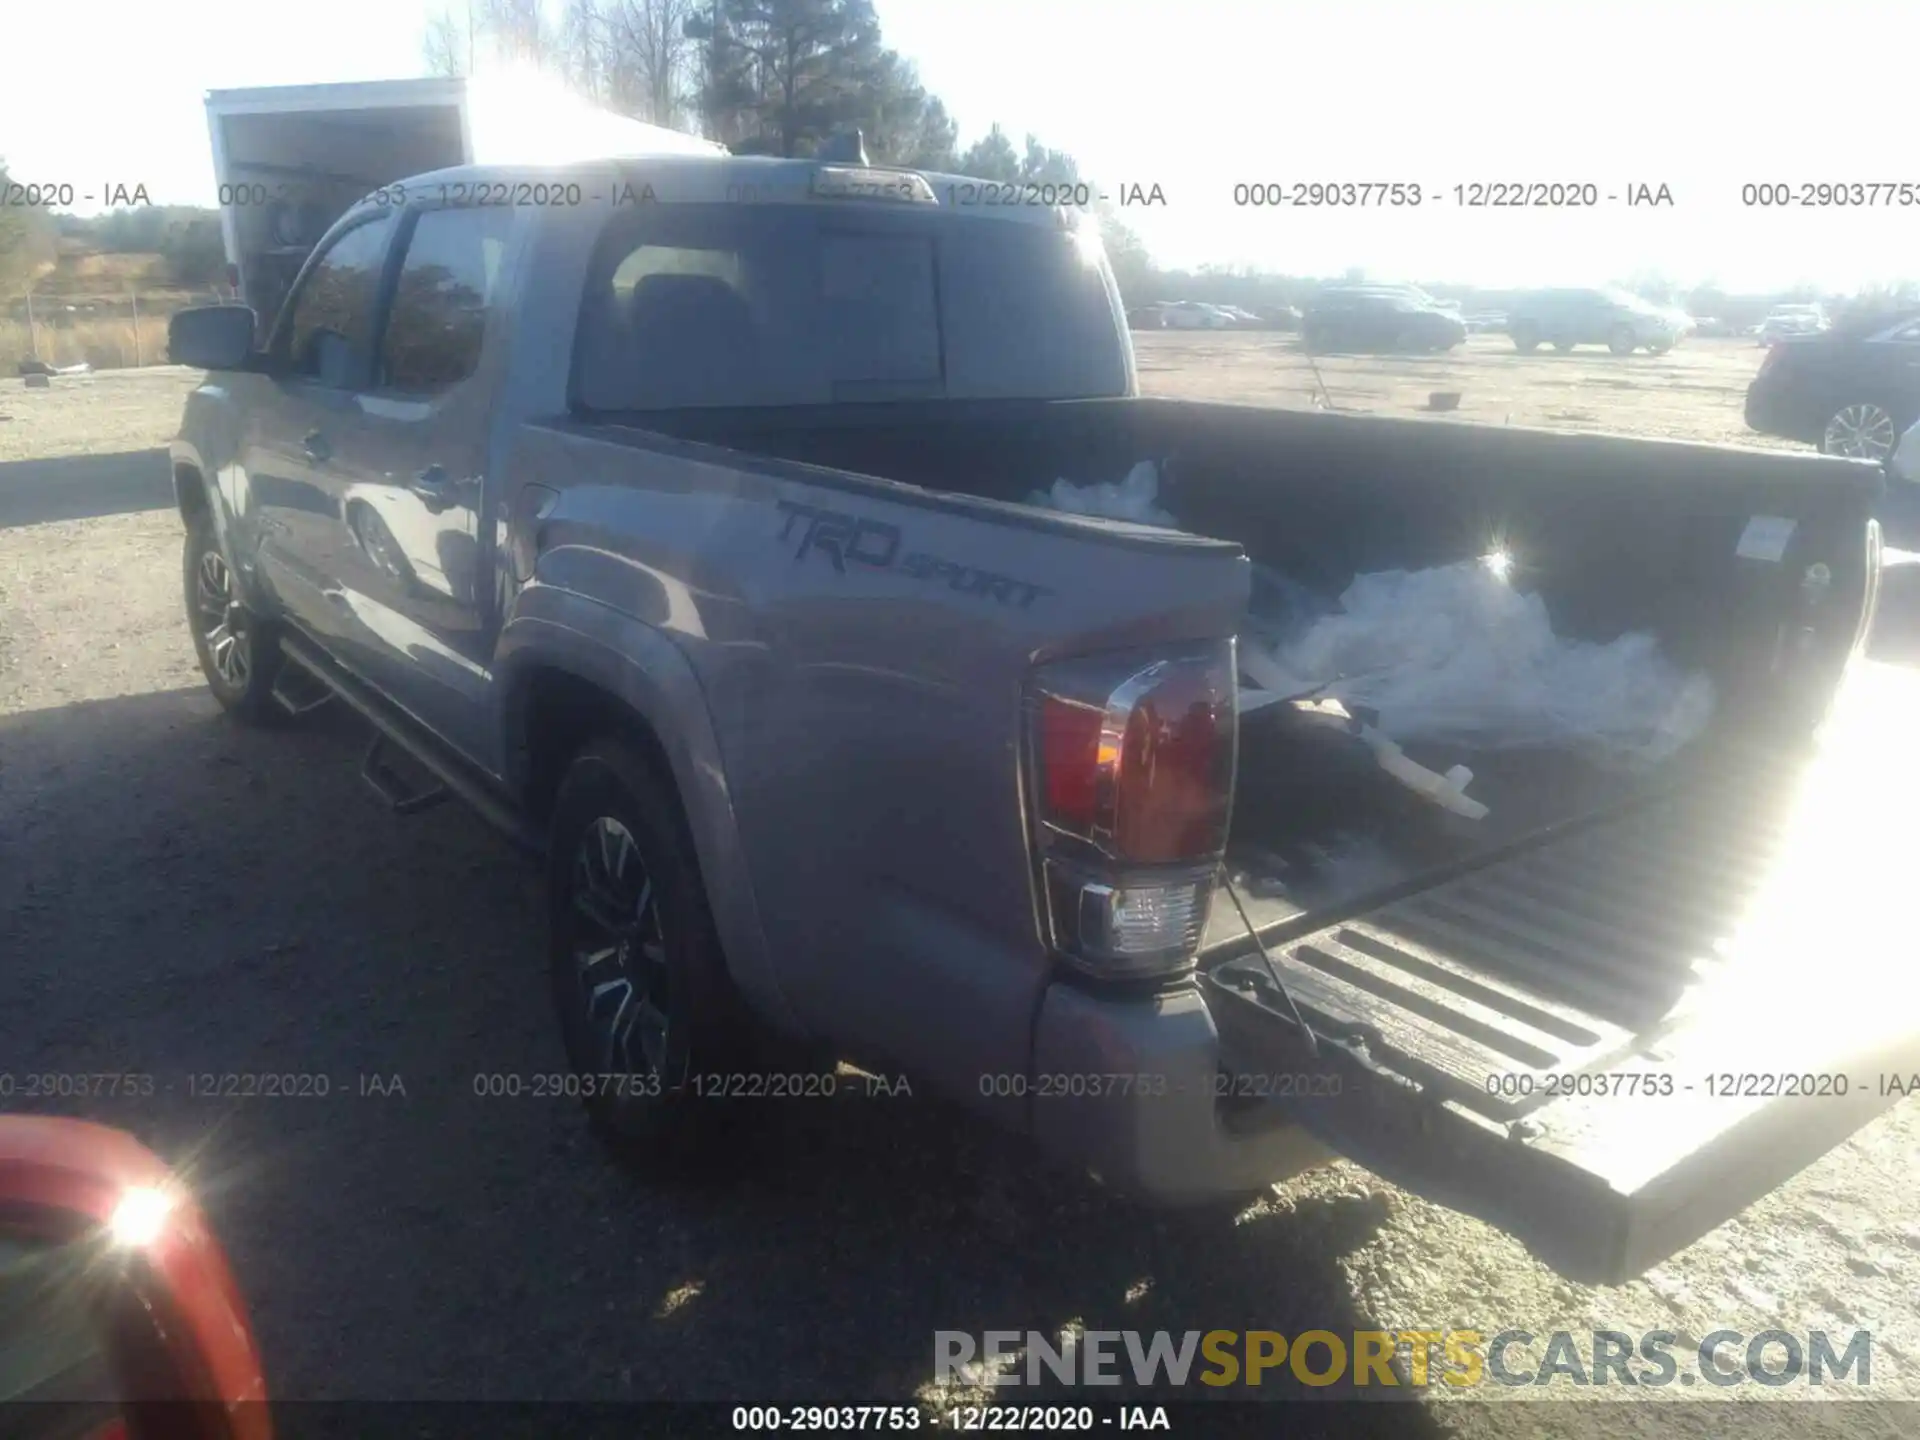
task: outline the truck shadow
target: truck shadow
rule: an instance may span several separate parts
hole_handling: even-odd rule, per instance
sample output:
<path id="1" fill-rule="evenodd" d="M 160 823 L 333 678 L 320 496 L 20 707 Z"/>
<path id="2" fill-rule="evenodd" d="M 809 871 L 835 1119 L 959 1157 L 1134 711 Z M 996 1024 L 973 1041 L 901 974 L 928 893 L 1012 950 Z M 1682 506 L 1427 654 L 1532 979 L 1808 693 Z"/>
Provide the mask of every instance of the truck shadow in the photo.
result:
<path id="1" fill-rule="evenodd" d="M 170 508 L 174 503 L 169 455 L 163 447 L 139 451 L 0 462 L 0 529 L 57 521 L 85 519 Z"/>
<path id="2" fill-rule="evenodd" d="M 590 1136 L 572 1099 L 535 1092 L 562 1065 L 546 999 L 538 874 L 457 807 L 403 820 L 382 811 L 355 778 L 364 733 L 350 715 L 330 710 L 277 734 L 235 727 L 195 688 L 58 707 L 0 718 L 0 957 L 0 1049 L 13 1071 L 136 1078 L 112 1089 L 9 1098 L 8 1107 L 80 1114 L 131 1130 L 185 1169 L 229 1250 L 260 1335 L 273 1394 L 289 1400 L 704 1400 L 905 1403 L 934 1380 L 936 1331 L 1187 1330 L 1366 1331 L 1340 1265 L 1386 1218 L 1385 1188 L 1349 1171 L 1290 1205 L 1232 1214 L 1150 1212 L 1036 1163 L 1023 1145 L 921 1095 L 801 1101 L 742 1140 L 728 1178 L 678 1184 L 616 1168 Z M 1304 1387 L 1282 1366 L 1257 1389 L 1186 1385 L 1182 1397 L 1323 1398 L 1353 1391 Z M 1381 1435 L 1431 1432 L 1422 1407 L 1361 1406 Z M 1101 1401 L 1170 1398 L 1128 1383 L 1099 1392 Z M 1089 1393 L 1019 1389 L 995 1399 L 1085 1400 Z"/>

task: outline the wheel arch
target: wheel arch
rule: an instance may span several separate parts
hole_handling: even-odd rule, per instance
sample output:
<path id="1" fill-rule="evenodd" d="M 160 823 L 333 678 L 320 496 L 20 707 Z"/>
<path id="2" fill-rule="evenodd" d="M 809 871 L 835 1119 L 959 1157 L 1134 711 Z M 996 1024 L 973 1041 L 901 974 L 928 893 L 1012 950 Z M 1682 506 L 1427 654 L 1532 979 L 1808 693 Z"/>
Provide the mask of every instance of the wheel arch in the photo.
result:
<path id="1" fill-rule="evenodd" d="M 190 527 L 204 521 L 212 524 L 215 533 L 224 543 L 227 535 L 227 516 L 211 469 L 196 446 L 183 437 L 172 442 L 168 449 L 176 510 L 185 526 Z"/>
<path id="2" fill-rule="evenodd" d="M 697 676 L 681 650 L 659 630 L 584 598 L 551 591 L 536 602 L 546 614 L 517 613 L 503 631 L 495 672 L 498 689 L 502 777 L 533 823 L 544 827 L 568 760 L 595 735 L 615 732 L 644 753 L 679 806 L 678 817 L 700 871 L 732 981 L 763 1018 L 786 1029 L 798 1028 L 779 985 L 759 913 L 717 737 Z"/>

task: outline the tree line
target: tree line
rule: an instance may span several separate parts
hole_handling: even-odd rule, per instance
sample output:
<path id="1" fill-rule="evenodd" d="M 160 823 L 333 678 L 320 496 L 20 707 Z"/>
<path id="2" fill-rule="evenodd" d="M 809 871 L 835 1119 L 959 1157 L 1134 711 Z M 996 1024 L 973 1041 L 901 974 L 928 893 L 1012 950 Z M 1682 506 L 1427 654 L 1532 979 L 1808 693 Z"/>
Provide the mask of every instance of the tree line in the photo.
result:
<path id="1" fill-rule="evenodd" d="M 1029 135 L 1019 145 L 998 125 L 962 149 L 957 125 L 941 100 L 925 89 L 912 62 L 885 45 L 872 0 L 450 0 L 429 22 L 422 49 L 430 70 L 443 75 L 466 75 L 491 56 L 532 65 L 557 76 L 601 107 L 652 123 L 697 131 L 739 153 L 806 157 L 836 135 L 858 128 L 871 161 L 1005 182 L 1072 183 L 1083 178 L 1075 158 Z M 1149 298 L 1151 265 L 1143 245 L 1109 207 L 1098 206 L 1101 228 L 1121 289 L 1130 297 Z"/>
<path id="2" fill-rule="evenodd" d="M 218 212 L 198 206 L 145 205 L 82 217 L 37 206 L 0 206 L 0 295 L 23 292 L 54 265 L 62 239 L 77 240 L 87 252 L 157 255 L 165 281 L 182 289 L 197 289 L 223 278 L 226 260 Z M 0 159 L 0 192 L 9 178 L 4 159 Z"/>

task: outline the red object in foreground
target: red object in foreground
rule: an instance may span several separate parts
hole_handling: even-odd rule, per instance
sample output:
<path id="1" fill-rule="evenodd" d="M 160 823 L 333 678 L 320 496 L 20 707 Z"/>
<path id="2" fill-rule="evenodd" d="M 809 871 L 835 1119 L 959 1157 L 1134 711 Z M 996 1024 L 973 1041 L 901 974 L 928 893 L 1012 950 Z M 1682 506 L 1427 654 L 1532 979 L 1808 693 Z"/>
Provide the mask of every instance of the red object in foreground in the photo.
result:
<path id="1" fill-rule="evenodd" d="M 206 1440 L 271 1440 L 266 1385 L 244 1304 L 221 1248 L 199 1208 L 163 1161 L 127 1133 L 87 1122 L 51 1117 L 0 1116 L 0 1211 L 39 1216 L 68 1227 L 91 1224 L 114 1230 L 143 1263 L 152 1282 L 144 1297 L 156 1320 L 152 1341 L 162 1368 L 173 1378 L 169 1394 L 149 1398 L 186 1402 L 211 1423 L 199 1430 Z M 126 1225 L 128 1196 L 159 1202 L 142 1207 L 138 1226 Z"/>

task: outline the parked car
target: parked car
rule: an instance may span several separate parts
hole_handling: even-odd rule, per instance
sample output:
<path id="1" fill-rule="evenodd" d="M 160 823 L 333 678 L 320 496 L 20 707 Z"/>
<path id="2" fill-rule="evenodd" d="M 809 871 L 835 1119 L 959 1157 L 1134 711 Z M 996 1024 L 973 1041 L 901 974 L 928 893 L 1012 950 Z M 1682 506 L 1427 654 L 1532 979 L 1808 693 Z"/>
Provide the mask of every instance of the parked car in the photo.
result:
<path id="1" fill-rule="evenodd" d="M 1540 290 L 1524 297 L 1509 309 L 1508 330 L 1516 349 L 1528 354 L 1545 343 L 1564 353 L 1584 344 L 1605 344 L 1613 353 L 1623 355 L 1644 348 L 1658 355 L 1668 352 L 1692 329 L 1692 319 L 1673 307 L 1658 305 L 1623 290 L 1602 287 Z"/>
<path id="2" fill-rule="evenodd" d="M 1165 328 L 1176 329 L 1224 329 L 1231 328 L 1233 321 L 1227 314 L 1216 307 L 1198 302 L 1182 301 L 1167 305 L 1163 311 Z"/>
<path id="3" fill-rule="evenodd" d="M 1771 346 L 1745 396 L 1745 422 L 1756 432 L 1814 444 L 1827 454 L 1883 461 L 1892 456 L 1900 435 L 1920 417 L 1920 309 L 1891 317 L 1881 316 L 1832 329 L 1778 339 Z"/>
<path id="4" fill-rule="evenodd" d="M 1450 350 L 1464 341 L 1468 332 L 1465 322 L 1455 313 L 1400 287 L 1355 286 L 1325 288 L 1311 301 L 1302 322 L 1302 337 L 1308 349 L 1315 352 L 1432 353 Z"/>
<path id="5" fill-rule="evenodd" d="M 1166 328 L 1165 306 L 1154 304 L 1134 308 L 1126 311 L 1126 317 L 1129 327 L 1134 330 L 1162 329 Z"/>
<path id="6" fill-rule="evenodd" d="M 157 1435 L 192 1440 L 269 1440 L 273 1430 L 266 1381 L 248 1308 L 225 1252 L 185 1179 L 129 1133 L 78 1119 L 30 1114 L 0 1114 L 0 1426 L 9 1440 L 146 1440 Z"/>
<path id="7" fill-rule="evenodd" d="M 1235 305 L 1220 305 L 1213 307 L 1224 313 L 1235 327 L 1252 329 L 1265 328 L 1262 317 L 1250 310 Z"/>
<path id="8" fill-rule="evenodd" d="M 1756 331 L 1758 343 L 1765 345 L 1781 339 L 1823 332 L 1829 328 L 1830 322 L 1823 308 L 1816 304 L 1798 304 L 1777 307 L 1766 316 Z"/>
<path id="9" fill-rule="evenodd" d="M 658 199 L 628 206 L 443 206 L 446 193 L 516 188 L 526 173 L 472 166 L 408 181 L 402 204 L 359 204 L 328 230 L 258 351 L 246 306 L 181 310 L 168 326 L 171 360 L 205 371 L 171 445 L 189 633 L 213 698 L 239 722 L 269 722 L 333 697 L 374 726 L 365 775 L 397 816 L 456 795 L 523 845 L 545 870 L 543 963 L 573 1084 L 597 1133 L 647 1175 L 753 1140 L 739 1109 L 854 1087 L 837 1058 L 1020 1130 L 1057 1161 L 1163 1204 L 1236 1198 L 1337 1153 L 1507 1229 L 1576 1280 L 1617 1284 L 1722 1223 L 1895 1102 L 1870 1083 L 1836 1106 L 1768 1090 L 1729 1103 L 1628 1102 L 1735 1069 L 1765 999 L 1764 1069 L 1790 1076 L 1920 1068 L 1920 1012 L 1871 1000 L 1903 955 L 1899 916 L 1833 889 L 1889 861 L 1876 810 L 1801 844 L 1762 793 L 1793 769 L 1845 675 L 1872 602 L 1876 475 L 1815 456 L 1141 397 L 1109 270 L 1044 210 L 980 213 L 935 203 L 931 177 L 807 159 L 623 159 L 539 172 L 540 182 Z M 1332 606 L 1357 574 L 1477 562 L 1491 516 L 1525 554 L 1528 591 L 1594 641 L 1642 631 L 1707 670 L 1720 700 L 1702 747 L 1622 783 L 1570 751 L 1554 766 L 1466 748 L 1458 756 L 1497 802 L 1464 828 L 1419 829 L 1398 783 L 1324 763 L 1325 725 L 1272 728 L 1238 705 L 1252 572 L 1281 567 Z M 434 528 L 479 538 L 481 564 L 442 567 L 447 591 L 408 588 L 348 524 L 347 490 L 384 484 L 414 521 L 372 506 L 403 549 Z M 1144 467 L 1186 530 L 1067 514 L 1029 500 L 1036 490 L 1128 481 Z M 1775 846 L 1819 861 L 1821 953 L 1754 951 L 1744 916 L 1798 914 L 1805 877 L 1769 869 Z M 1766 583 L 1728 550 L 1755 514 L 1792 531 L 1775 558 L 1822 584 Z M 1458 341 L 1458 317 L 1368 297 L 1385 326 Z M 1363 868 L 1295 864 L 1364 833 Z M 514 1069 L 495 1037 L 473 1036 L 475 1063 Z"/>
<path id="10" fill-rule="evenodd" d="M 1745 328 L 1718 317 L 1694 317 L 1694 332 L 1702 338 L 1733 338 L 1747 333 Z"/>

